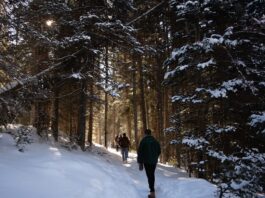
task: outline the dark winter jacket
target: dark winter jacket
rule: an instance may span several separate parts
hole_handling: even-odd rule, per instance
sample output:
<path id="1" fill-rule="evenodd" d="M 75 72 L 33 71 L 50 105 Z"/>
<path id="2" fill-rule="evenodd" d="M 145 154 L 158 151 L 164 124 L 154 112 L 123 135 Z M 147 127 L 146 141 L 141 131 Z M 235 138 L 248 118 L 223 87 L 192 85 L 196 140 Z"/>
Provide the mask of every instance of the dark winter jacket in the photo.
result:
<path id="1" fill-rule="evenodd" d="M 158 162 L 158 158 L 161 152 L 160 144 L 159 143 L 154 137 L 150 135 L 146 135 L 141 141 L 137 152 L 138 156 L 137 157 L 137 162 L 140 163 L 151 164 L 155 164 Z"/>
<path id="2" fill-rule="evenodd" d="M 127 136 L 124 136 L 119 139 L 119 144 L 121 148 L 128 148 L 130 146 L 130 142 Z"/>

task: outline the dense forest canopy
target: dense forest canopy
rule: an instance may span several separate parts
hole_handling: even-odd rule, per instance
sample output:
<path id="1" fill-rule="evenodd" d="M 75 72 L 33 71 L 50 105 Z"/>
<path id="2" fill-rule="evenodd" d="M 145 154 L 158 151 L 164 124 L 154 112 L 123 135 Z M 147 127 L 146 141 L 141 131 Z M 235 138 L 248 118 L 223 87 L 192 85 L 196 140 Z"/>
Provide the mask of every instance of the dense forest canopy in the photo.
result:
<path id="1" fill-rule="evenodd" d="M 239 197 L 254 197 L 265 190 L 265 19 L 265 2 L 261 0 L 168 0 L 162 1 L 154 0 L 145 2 L 137 0 L 56 0 L 0 0 L 0 108 L 1 112 L 0 125 L 7 127 L 8 123 L 32 124 L 44 140 L 51 133 L 57 142 L 62 137 L 68 138 L 70 144 L 77 144 L 84 150 L 94 142 L 102 144 L 106 147 L 113 145 L 115 136 L 122 133 L 127 133 L 132 142 L 132 148 L 136 149 L 145 129 L 150 128 L 161 143 L 162 149 L 161 162 L 167 162 L 186 169 L 192 175 L 207 179 L 219 186 L 219 197 L 223 197 L 227 192 Z"/>

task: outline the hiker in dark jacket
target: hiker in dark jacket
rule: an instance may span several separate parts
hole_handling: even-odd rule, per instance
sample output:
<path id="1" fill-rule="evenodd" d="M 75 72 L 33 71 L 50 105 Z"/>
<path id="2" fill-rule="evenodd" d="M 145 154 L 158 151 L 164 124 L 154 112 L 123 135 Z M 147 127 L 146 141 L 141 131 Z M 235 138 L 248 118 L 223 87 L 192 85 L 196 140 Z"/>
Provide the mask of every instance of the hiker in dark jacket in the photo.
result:
<path id="1" fill-rule="evenodd" d="M 155 198 L 155 191 L 154 187 L 155 179 L 155 171 L 158 160 L 158 158 L 161 152 L 161 150 L 159 142 L 152 136 L 151 135 L 151 130 L 146 128 L 145 132 L 145 136 L 141 141 L 137 151 L 137 161 L 139 164 L 139 170 L 143 170 L 143 166 L 145 169 L 146 175 L 148 179 L 149 189 L 150 187 L 150 194 L 147 196 L 150 198 Z"/>
<path id="2" fill-rule="evenodd" d="M 119 140 L 119 144 L 121 148 L 122 159 L 124 163 L 127 163 L 128 153 L 130 144 L 130 140 L 129 139 L 126 135 L 126 133 L 123 133 L 123 135 Z"/>

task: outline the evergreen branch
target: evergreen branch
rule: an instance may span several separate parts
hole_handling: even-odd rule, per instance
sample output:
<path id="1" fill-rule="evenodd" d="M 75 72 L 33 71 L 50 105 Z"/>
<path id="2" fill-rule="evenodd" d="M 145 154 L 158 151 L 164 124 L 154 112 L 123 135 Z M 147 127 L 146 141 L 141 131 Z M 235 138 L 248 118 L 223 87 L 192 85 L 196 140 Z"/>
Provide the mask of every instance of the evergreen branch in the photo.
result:
<path id="1" fill-rule="evenodd" d="M 38 78 L 45 75 L 46 74 L 60 67 L 73 58 L 76 58 L 77 55 L 83 52 L 85 48 L 83 48 L 70 55 L 69 58 L 62 62 L 60 62 L 49 67 L 50 68 L 45 69 L 42 71 L 33 76 L 19 80 L 14 81 L 7 84 L 6 85 L 4 88 L 0 88 L 0 95 L 1 95 L 7 92 L 17 88 L 20 86 L 22 86 L 28 83 L 30 83 L 37 79 Z"/>

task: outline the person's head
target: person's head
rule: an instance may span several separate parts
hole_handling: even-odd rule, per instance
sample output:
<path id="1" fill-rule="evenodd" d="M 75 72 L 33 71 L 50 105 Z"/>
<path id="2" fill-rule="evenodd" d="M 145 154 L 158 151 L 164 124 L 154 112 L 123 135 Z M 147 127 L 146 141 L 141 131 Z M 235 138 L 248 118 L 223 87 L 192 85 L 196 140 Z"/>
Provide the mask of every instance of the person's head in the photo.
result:
<path id="1" fill-rule="evenodd" d="M 123 133 L 124 138 L 126 135 L 126 133 Z"/>
<path id="2" fill-rule="evenodd" d="M 151 130 L 150 129 L 146 129 L 145 131 L 145 135 L 151 135 Z"/>

